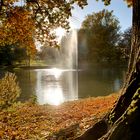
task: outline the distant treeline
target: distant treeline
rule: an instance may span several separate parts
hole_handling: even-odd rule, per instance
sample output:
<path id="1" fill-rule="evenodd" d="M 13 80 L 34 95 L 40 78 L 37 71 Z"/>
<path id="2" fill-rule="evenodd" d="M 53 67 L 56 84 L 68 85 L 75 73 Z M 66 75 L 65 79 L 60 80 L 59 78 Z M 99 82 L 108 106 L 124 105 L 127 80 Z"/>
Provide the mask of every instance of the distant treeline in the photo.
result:
<path id="1" fill-rule="evenodd" d="M 126 63 L 128 60 L 130 52 L 131 40 L 131 27 L 127 29 L 122 33 L 120 30 L 120 27 L 118 19 L 113 15 L 113 11 L 109 12 L 108 10 L 102 10 L 102 11 L 88 15 L 84 21 L 83 21 L 81 29 L 78 32 L 78 40 L 79 58 L 79 62 L 85 61 L 99 63 Z"/>
<path id="2" fill-rule="evenodd" d="M 78 31 L 78 57 L 79 63 L 87 62 L 91 63 L 112 64 L 120 63 L 121 64 L 127 64 L 130 52 L 131 40 L 131 27 L 127 29 L 123 32 L 121 32 L 120 24 L 117 18 L 113 15 L 113 11 L 103 10 L 97 13 L 92 13 L 91 15 L 87 15 L 85 19 L 82 24 L 81 28 Z M 68 54 L 67 55 L 66 50 L 72 51 L 69 49 L 65 48 L 70 46 L 66 45 L 65 45 L 68 40 L 68 36 L 64 36 L 61 41 L 60 45 L 61 47 L 60 48 L 56 48 L 48 46 L 47 45 L 47 41 L 46 44 L 39 49 L 41 50 L 36 53 L 36 50 L 33 49 L 29 50 L 25 47 L 21 47 L 17 44 L 4 46 L 0 46 L 0 65 L 19 65 L 23 64 L 26 65 L 30 65 L 30 59 L 40 60 L 44 60 L 47 64 L 52 63 L 56 64 L 58 63 L 62 63 L 64 62 L 60 62 L 63 55 L 67 56 L 62 58 L 67 58 Z"/>

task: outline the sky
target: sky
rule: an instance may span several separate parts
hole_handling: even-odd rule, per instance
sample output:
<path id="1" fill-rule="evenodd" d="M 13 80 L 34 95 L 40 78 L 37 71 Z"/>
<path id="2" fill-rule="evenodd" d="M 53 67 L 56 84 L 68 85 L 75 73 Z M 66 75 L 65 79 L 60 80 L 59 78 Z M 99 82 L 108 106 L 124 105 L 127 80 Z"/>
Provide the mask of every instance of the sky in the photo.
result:
<path id="1" fill-rule="evenodd" d="M 86 0 L 88 1 L 88 5 L 83 9 L 82 9 L 77 6 L 74 7 L 76 8 L 72 11 L 72 15 L 73 15 L 71 19 L 70 20 L 70 24 L 72 28 L 77 29 L 81 27 L 81 24 L 84 19 L 85 19 L 86 15 L 91 14 L 94 12 L 98 12 L 102 10 L 103 9 L 108 9 L 109 11 L 113 10 L 114 11 L 113 14 L 117 17 L 120 22 L 121 30 L 123 31 L 129 27 L 131 27 L 132 23 L 132 8 L 128 8 L 126 3 L 122 0 L 112 0 L 110 5 L 108 6 L 104 6 L 103 2 L 101 2 L 101 0 L 98 1 L 100 2 L 96 2 L 96 0 Z"/>

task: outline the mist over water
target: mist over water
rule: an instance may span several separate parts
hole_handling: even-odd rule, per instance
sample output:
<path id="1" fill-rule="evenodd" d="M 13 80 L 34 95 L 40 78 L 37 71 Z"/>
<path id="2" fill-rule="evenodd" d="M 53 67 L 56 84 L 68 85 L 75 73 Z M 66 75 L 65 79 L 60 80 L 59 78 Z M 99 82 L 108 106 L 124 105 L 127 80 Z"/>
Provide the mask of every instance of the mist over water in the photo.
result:
<path id="1" fill-rule="evenodd" d="M 77 31 L 75 30 L 71 30 L 70 32 L 65 34 L 62 38 L 60 42 L 60 49 L 55 52 L 56 63 L 54 63 L 52 64 L 56 67 L 60 67 L 62 69 L 77 69 L 78 67 L 78 44 Z M 54 51 L 56 51 L 55 49 Z"/>
<path id="2" fill-rule="evenodd" d="M 77 40 L 77 31 L 75 30 L 73 30 L 65 36 L 66 37 L 62 39 L 61 44 L 62 47 L 60 49 L 57 53 L 56 56 L 57 61 L 56 66 L 55 68 L 40 70 L 36 70 L 37 74 L 37 78 L 36 89 L 37 100 L 39 104 L 46 104 L 46 103 L 54 105 L 58 105 L 66 101 L 73 100 L 77 100 L 78 98 L 78 72 L 77 74 L 78 63 Z M 64 83 L 61 83 L 65 81 L 65 85 Z M 54 66 L 56 65 L 54 64 L 53 64 Z M 64 77 L 62 76 L 65 75 Z M 58 69 L 57 67 L 58 65 Z"/>
<path id="3" fill-rule="evenodd" d="M 78 31 L 74 30 L 72 31 L 62 38 L 61 42 L 62 48 L 61 46 L 60 50 L 55 51 L 54 55 L 56 58 L 52 65 L 50 64 L 51 68 L 47 69 L 43 69 L 21 70 L 16 71 L 18 78 L 19 83 L 22 90 L 22 94 L 20 98 L 22 102 L 23 101 L 28 100 L 31 95 L 34 94 L 37 96 L 37 102 L 40 104 L 44 104 L 59 105 L 64 102 L 67 101 L 76 100 L 80 98 L 94 97 L 98 96 L 102 96 L 110 94 L 110 93 L 118 91 L 121 87 L 122 82 L 125 75 L 125 68 L 106 68 L 102 66 L 98 67 L 92 66 L 94 67 L 89 67 L 87 63 L 84 63 L 80 64 L 80 70 L 78 70 L 78 45 L 77 32 Z"/>

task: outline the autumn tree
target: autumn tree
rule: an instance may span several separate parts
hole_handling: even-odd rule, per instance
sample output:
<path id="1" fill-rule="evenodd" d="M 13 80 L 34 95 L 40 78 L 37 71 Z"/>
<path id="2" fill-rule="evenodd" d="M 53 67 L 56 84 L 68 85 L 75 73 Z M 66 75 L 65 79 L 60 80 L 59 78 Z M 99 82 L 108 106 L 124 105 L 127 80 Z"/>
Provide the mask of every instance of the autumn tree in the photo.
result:
<path id="1" fill-rule="evenodd" d="M 85 30 L 86 34 L 87 44 L 88 56 L 90 61 L 101 62 L 112 62 L 117 60 L 119 59 L 116 59 L 117 54 L 117 50 L 116 47 L 118 43 L 120 35 L 120 29 L 119 22 L 115 16 L 113 15 L 113 11 L 109 11 L 104 9 L 103 10 L 96 13 L 92 13 L 92 14 L 87 16 L 83 22 L 82 25 L 82 30 Z"/>
<path id="2" fill-rule="evenodd" d="M 82 136 L 78 139 L 92 140 L 96 139 L 105 140 L 139 140 L 140 138 L 139 130 L 140 130 L 140 78 L 140 28 L 140 11 L 139 13 L 140 5 L 140 1 L 138 0 L 126 0 L 129 6 L 132 6 L 133 10 L 132 32 L 131 47 L 131 51 L 129 63 L 128 67 L 128 71 L 126 77 L 123 87 L 121 91 L 121 95 L 117 102 L 111 111 L 107 114 L 105 118 L 100 121 L 96 124 L 90 129 Z M 111 0 L 104 0 L 105 4 L 110 4 Z"/>
<path id="3" fill-rule="evenodd" d="M 8 10 L 6 13 L 6 16 L 5 14 L 1 14 L 0 17 L 1 24 L 0 25 L 0 35 L 1 33 L 0 40 L 0 46 L 10 45 L 14 44 L 19 43 L 23 46 L 28 46 L 32 48 L 32 45 L 34 48 L 33 37 L 33 31 L 35 30 L 34 25 L 33 19 L 32 21 L 30 17 L 30 12 L 25 9 L 24 9 L 20 7 L 13 7 L 13 10 L 12 8 L 8 14 Z"/>
<path id="4" fill-rule="evenodd" d="M 83 8 L 83 6 L 87 4 L 86 0 L 72 0 L 68 1 L 62 0 L 53 0 L 49 1 L 41 0 L 27 0 L 23 2 L 22 0 L 6 0 L 8 1 L 1 0 L 0 3 L 0 47 L 6 46 L 7 45 L 11 45 L 20 44 L 20 47 L 26 48 L 28 56 L 32 55 L 36 52 L 35 43 L 39 41 L 42 45 L 43 44 L 47 42 L 48 45 L 52 47 L 58 47 L 57 40 L 56 42 L 55 35 L 55 29 L 59 27 L 65 28 L 67 31 L 70 27 L 69 26 L 69 18 L 71 15 L 71 10 L 73 7 L 74 2 L 82 8 Z"/>
<path id="5" fill-rule="evenodd" d="M 0 44 L 4 45 L 6 43 L 14 43 L 18 41 L 18 40 L 23 42 L 24 40 L 24 43 L 28 42 L 30 45 L 31 41 L 29 42 L 29 40 L 36 39 L 36 40 L 41 42 L 42 43 L 46 41 L 50 43 L 51 46 L 55 46 L 57 42 L 55 40 L 55 35 L 53 31 L 55 28 L 60 27 L 64 28 L 68 30 L 69 28 L 69 18 L 71 15 L 71 9 L 73 8 L 73 4 L 76 3 L 82 8 L 83 6 L 87 4 L 86 0 L 81 0 L 83 1 L 77 0 L 72 0 L 68 1 L 62 0 L 53 0 L 49 1 L 41 0 L 26 0 L 23 5 L 19 6 L 19 5 L 15 6 L 15 2 L 22 2 L 19 0 L 9 0 L 7 1 L 1 0 L 0 5 L 0 22 L 1 20 L 0 29 L 0 34 L 2 35 L 0 39 Z M 8 40 L 5 39 L 8 38 Z"/>

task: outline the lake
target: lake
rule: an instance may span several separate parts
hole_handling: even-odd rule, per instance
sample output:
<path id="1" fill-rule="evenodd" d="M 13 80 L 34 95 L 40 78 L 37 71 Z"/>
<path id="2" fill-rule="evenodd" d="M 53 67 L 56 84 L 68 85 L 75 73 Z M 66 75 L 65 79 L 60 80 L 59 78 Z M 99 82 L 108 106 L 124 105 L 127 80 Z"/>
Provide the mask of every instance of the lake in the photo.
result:
<path id="1" fill-rule="evenodd" d="M 125 76 L 126 68 L 124 67 L 115 68 L 113 67 L 109 68 L 99 66 L 101 67 L 95 67 L 76 70 L 68 69 L 51 68 L 49 69 L 19 69 L 15 70 L 22 92 L 20 99 L 21 101 L 25 101 L 29 99 L 32 95 L 36 95 L 37 99 L 38 104 L 45 104 L 58 105 L 62 103 L 67 101 L 76 100 L 80 98 L 94 97 L 108 95 L 111 93 L 119 91 L 122 85 Z"/>

